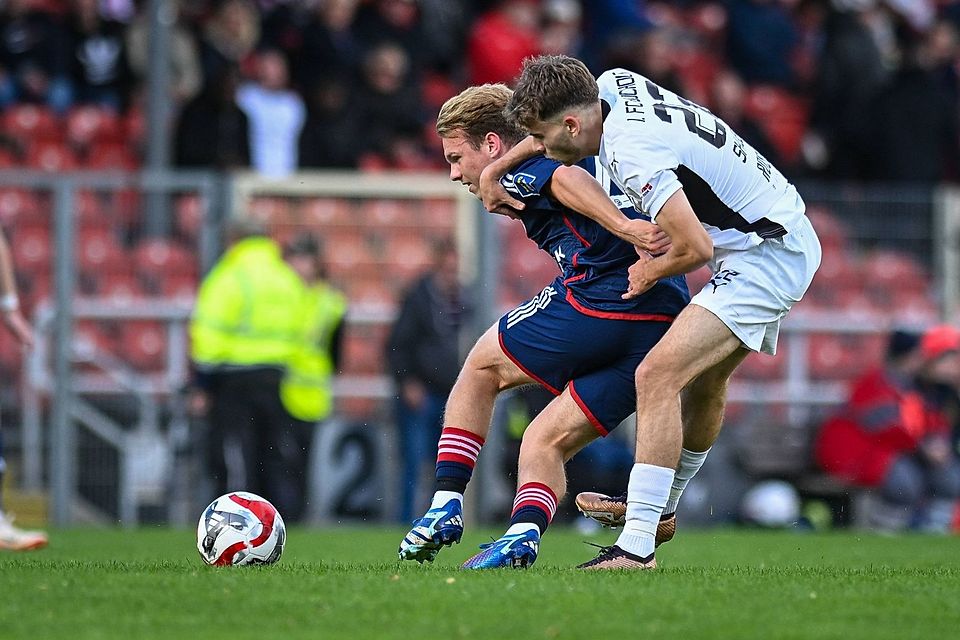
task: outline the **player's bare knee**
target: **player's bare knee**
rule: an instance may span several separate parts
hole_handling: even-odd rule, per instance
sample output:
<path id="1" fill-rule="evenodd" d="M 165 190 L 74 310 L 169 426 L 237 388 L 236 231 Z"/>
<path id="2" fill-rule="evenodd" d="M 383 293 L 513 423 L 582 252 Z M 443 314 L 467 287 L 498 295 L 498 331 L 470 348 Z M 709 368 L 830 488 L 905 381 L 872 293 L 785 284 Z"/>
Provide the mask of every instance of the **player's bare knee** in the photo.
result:
<path id="1" fill-rule="evenodd" d="M 656 398 L 678 394 L 682 388 L 682 384 L 668 368 L 658 367 L 654 364 L 643 360 L 636 370 L 634 378 L 638 402 L 650 398 Z"/>

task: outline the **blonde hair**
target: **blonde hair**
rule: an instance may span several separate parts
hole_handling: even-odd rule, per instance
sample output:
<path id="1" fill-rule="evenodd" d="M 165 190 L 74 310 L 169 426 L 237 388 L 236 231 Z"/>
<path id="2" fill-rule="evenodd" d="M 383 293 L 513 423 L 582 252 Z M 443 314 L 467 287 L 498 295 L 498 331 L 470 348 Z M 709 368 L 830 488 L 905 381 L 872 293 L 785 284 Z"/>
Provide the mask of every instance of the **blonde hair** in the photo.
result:
<path id="1" fill-rule="evenodd" d="M 519 80 L 506 109 L 507 116 L 520 126 L 527 127 L 535 123 L 549 120 L 567 110 L 593 104 L 599 100 L 599 90 L 597 82 L 589 70 L 580 60 L 564 55 L 544 55 L 525 59 Z"/>
<path id="2" fill-rule="evenodd" d="M 459 94 L 447 100 L 440 109 L 436 124 L 436 131 L 441 138 L 450 137 L 460 131 L 474 148 L 479 148 L 484 136 L 491 132 L 496 133 L 505 142 L 512 145 L 516 143 L 526 135 L 514 122 L 507 117 L 504 110 L 512 94 L 512 90 L 504 84 L 486 84 L 467 88 Z"/>

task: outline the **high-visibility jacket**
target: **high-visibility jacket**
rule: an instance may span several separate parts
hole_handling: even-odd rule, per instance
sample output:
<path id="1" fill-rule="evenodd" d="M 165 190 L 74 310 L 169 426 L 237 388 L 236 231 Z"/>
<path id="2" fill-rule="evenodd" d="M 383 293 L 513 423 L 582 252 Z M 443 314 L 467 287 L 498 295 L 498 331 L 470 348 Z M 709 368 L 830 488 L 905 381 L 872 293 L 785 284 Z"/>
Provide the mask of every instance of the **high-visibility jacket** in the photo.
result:
<path id="1" fill-rule="evenodd" d="M 310 422 L 321 420 L 329 416 L 333 408 L 332 377 L 335 369 L 331 353 L 332 339 L 346 312 L 347 302 L 343 294 L 324 283 L 306 288 L 299 315 L 302 321 L 300 340 L 288 363 L 286 374 L 281 383 L 281 399 L 286 409 L 293 417 Z"/>
<path id="2" fill-rule="evenodd" d="M 202 282 L 190 326 L 192 358 L 201 369 L 213 370 L 264 365 L 285 367 L 299 342 L 301 322 L 296 314 L 302 301 L 305 287 L 296 272 L 283 261 L 279 247 L 272 239 L 257 236 L 243 239 L 229 248 Z"/>

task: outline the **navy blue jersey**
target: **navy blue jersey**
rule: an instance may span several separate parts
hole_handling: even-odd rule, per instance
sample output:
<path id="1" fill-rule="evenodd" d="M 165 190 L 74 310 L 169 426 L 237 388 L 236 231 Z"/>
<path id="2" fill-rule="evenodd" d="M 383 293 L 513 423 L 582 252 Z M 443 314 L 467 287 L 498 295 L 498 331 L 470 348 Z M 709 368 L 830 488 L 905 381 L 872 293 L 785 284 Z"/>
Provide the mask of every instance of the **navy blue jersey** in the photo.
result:
<path id="1" fill-rule="evenodd" d="M 690 300 L 684 275 L 666 278 L 638 297 L 628 300 L 620 298 L 628 287 L 628 268 L 638 260 L 633 245 L 617 237 L 592 220 L 560 204 L 543 193 L 560 163 L 538 155 L 517 165 L 500 180 L 503 186 L 513 195 L 524 202 L 526 206 L 519 216 L 525 227 L 527 236 L 556 260 L 561 271 L 557 281 L 558 288 L 576 309 L 588 315 L 620 319 L 656 319 L 650 316 L 676 316 Z M 629 200 L 609 178 L 592 156 L 576 164 L 598 179 L 624 214 L 630 218 L 650 219 L 635 211 Z"/>

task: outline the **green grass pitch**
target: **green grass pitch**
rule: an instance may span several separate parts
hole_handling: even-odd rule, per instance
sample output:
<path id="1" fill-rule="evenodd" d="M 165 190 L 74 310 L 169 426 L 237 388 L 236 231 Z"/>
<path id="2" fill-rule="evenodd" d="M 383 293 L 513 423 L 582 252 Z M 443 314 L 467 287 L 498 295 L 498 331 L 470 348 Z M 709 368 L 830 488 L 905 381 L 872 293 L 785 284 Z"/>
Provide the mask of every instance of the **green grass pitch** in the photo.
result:
<path id="1" fill-rule="evenodd" d="M 589 537 L 558 526 L 546 534 L 536 566 L 527 571 L 462 572 L 457 566 L 495 531 L 469 531 L 462 544 L 443 551 L 434 565 L 397 564 L 394 553 L 404 530 L 376 528 L 291 529 L 283 559 L 273 567 L 210 568 L 199 560 L 192 531 L 161 529 L 52 531 L 50 548 L 33 553 L 0 553 L 0 639 L 70 638 L 185 639 L 402 638 L 406 639 L 619 638 L 663 639 L 920 638 L 960 638 L 960 538 L 913 536 L 895 538 L 846 533 L 816 534 L 730 530 L 681 533 L 658 553 L 660 570 L 640 573 L 584 573 L 570 568 L 595 554 L 582 540 L 610 545 L 616 538 L 612 531 Z"/>

